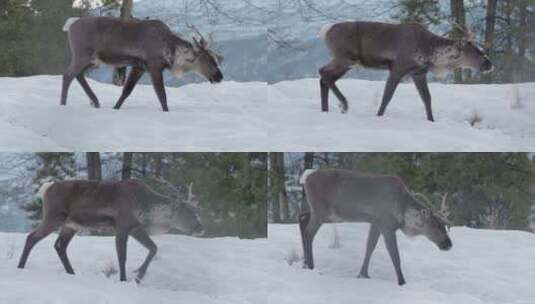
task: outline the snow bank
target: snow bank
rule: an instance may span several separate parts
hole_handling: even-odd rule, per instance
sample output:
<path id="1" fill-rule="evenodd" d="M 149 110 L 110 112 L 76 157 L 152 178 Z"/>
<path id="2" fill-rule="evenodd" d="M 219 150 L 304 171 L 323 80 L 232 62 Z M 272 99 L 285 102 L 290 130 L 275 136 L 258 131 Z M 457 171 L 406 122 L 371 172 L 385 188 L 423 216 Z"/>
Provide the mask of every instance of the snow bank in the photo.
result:
<path id="1" fill-rule="evenodd" d="M 107 303 L 210 303 L 293 304 L 297 303 L 318 304 L 330 303 L 343 304 L 365 303 L 472 304 L 524 304 L 531 303 L 535 296 L 532 281 L 535 265 L 532 261 L 535 250 L 535 237 L 531 233 L 512 231 L 488 231 L 454 227 L 450 234 L 454 244 L 452 250 L 445 252 L 439 251 L 434 244 L 421 237 L 410 240 L 398 233 L 402 265 L 407 284 L 402 287 L 397 286 L 394 270 L 381 240 L 370 264 L 370 279 L 358 279 L 357 275 L 364 255 L 368 226 L 364 224 L 337 224 L 342 248 L 330 249 L 332 230 L 327 224 L 320 230 L 314 244 L 316 269 L 307 271 L 301 267 L 302 258 L 301 243 L 297 225 L 269 225 L 269 239 L 241 240 L 234 238 L 204 239 L 166 235 L 154 237 L 160 249 L 143 282 L 138 286 L 132 281 L 124 283 L 118 282 L 117 274 L 106 278 L 105 271 L 117 266 L 113 237 L 75 237 L 68 251 L 77 275 L 71 276 L 66 274 L 53 248 L 54 236 L 48 237 L 36 246 L 24 270 L 15 269 L 26 235 L 0 233 L 0 303 L 20 304 Z M 134 269 L 142 262 L 146 252 L 136 241 L 130 240 L 127 265 L 128 278 L 132 280 Z"/>
<path id="2" fill-rule="evenodd" d="M 529 83 L 516 85 L 516 89 L 510 85 L 448 85 L 436 83 L 429 84 L 433 99 L 433 110 L 436 122 L 432 123 L 426 120 L 424 106 L 413 84 L 406 83 L 399 86 L 388 108 L 385 117 L 376 118 L 385 82 L 348 79 L 340 80 L 337 84 L 349 101 L 349 112 L 345 115 L 341 114 L 335 96 L 330 94 L 330 113 L 320 113 L 319 79 L 305 79 L 294 81 L 286 81 L 269 86 L 269 102 L 272 120 L 270 132 L 271 150 L 292 152 L 305 151 L 448 151 L 531 151 L 535 146 L 535 84 Z M 519 103 L 512 101 L 514 90 L 518 90 L 521 106 L 511 106 Z M 482 120 L 472 126 L 471 122 L 478 117 Z"/>
<path id="3" fill-rule="evenodd" d="M 99 98 L 102 108 L 94 109 L 89 106 L 89 100 L 77 82 L 72 83 L 67 107 L 60 107 L 61 76 L 37 76 L 26 78 L 0 78 L 0 151 L 61 151 L 65 150 L 86 151 L 244 151 L 261 151 L 266 150 L 267 125 L 264 112 L 267 101 L 267 92 L 265 83 L 255 82 L 244 83 L 228 82 L 213 86 L 207 83 L 187 85 L 181 88 L 167 88 L 170 113 L 163 113 L 152 86 L 137 85 L 131 97 L 125 102 L 120 112 L 112 109 L 121 92 L 121 88 L 106 84 L 90 81 L 91 86 Z"/>

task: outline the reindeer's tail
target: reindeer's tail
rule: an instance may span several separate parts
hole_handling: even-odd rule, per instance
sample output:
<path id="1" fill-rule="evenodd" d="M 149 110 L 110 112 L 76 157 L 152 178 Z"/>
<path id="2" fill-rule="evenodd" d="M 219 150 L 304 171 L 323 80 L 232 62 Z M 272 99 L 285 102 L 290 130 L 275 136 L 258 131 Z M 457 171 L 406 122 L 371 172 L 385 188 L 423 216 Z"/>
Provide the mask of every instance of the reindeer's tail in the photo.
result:
<path id="1" fill-rule="evenodd" d="M 308 176 L 309 176 L 313 173 L 317 171 L 316 169 L 306 169 L 301 176 L 299 181 L 301 185 L 304 185 Z"/>
<path id="2" fill-rule="evenodd" d="M 63 31 L 66 32 L 68 32 L 70 28 L 74 23 L 80 19 L 79 17 L 70 17 L 66 22 L 63 27 Z"/>
<path id="3" fill-rule="evenodd" d="M 44 198 L 47 191 L 54 183 L 55 182 L 45 182 L 40 188 L 36 195 L 36 200 L 37 200 L 42 203 L 44 202 Z"/>
<path id="4" fill-rule="evenodd" d="M 329 23 L 331 24 L 327 24 L 323 25 L 318 33 L 318 37 L 322 39 L 325 39 L 326 36 L 332 27 L 333 27 L 334 23 Z"/>

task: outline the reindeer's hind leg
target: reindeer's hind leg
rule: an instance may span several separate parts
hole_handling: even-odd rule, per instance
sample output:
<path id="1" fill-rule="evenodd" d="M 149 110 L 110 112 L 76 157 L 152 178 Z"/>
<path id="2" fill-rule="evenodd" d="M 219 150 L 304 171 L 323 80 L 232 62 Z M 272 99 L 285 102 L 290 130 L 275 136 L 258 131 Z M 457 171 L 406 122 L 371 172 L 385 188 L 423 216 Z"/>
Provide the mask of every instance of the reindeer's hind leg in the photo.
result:
<path id="1" fill-rule="evenodd" d="M 304 265 L 303 265 L 305 268 L 308 263 L 309 259 L 306 244 L 306 236 L 305 231 L 309 221 L 310 221 L 310 212 L 306 212 L 299 215 L 299 226 L 301 235 L 303 252 L 304 261 Z"/>
<path id="2" fill-rule="evenodd" d="M 73 58 L 73 59 L 65 74 L 63 76 L 63 80 L 61 98 L 61 105 L 66 105 L 67 101 L 68 93 L 69 88 L 73 80 L 85 71 L 91 64 L 91 58 L 87 57 L 81 58 Z M 81 86 L 84 87 L 84 85 Z"/>
<path id="3" fill-rule="evenodd" d="M 140 243 L 150 251 L 142 265 L 136 270 L 137 274 L 136 282 L 140 282 L 143 278 L 149 265 L 157 252 L 157 246 L 152 240 L 147 233 L 143 228 L 139 228 L 134 230 L 129 234 Z"/>
<path id="4" fill-rule="evenodd" d="M 328 64 L 320 69 L 319 72 L 321 77 L 320 82 L 321 91 L 322 107 L 322 111 L 327 112 L 328 110 L 328 95 L 329 89 L 331 89 L 340 102 L 340 106 L 342 113 L 346 113 L 348 109 L 348 103 L 345 97 L 338 88 L 335 83 L 338 80 L 346 73 L 350 70 L 350 64 L 345 64 L 337 62 L 333 60 Z"/>
<path id="5" fill-rule="evenodd" d="M 373 252 L 376 247 L 380 234 L 380 232 L 376 225 L 372 224 L 370 226 L 365 256 L 360 272 L 358 277 L 361 278 L 369 278 L 368 269 L 371 256 Z"/>
<path id="6" fill-rule="evenodd" d="M 67 253 L 67 248 L 70 242 L 76 233 L 76 230 L 64 226 L 61 230 L 59 235 L 54 245 L 60 259 L 67 273 L 74 274 L 74 271 L 68 258 Z"/>
<path id="7" fill-rule="evenodd" d="M 46 237 L 51 233 L 59 227 L 56 225 L 43 221 L 40 226 L 28 235 L 23 252 L 21 256 L 19 261 L 18 268 L 24 268 L 29 255 L 32 249 L 38 242 Z"/>
<path id="8" fill-rule="evenodd" d="M 84 74 L 87 69 L 87 67 L 85 70 L 76 77 L 79 83 L 82 87 L 84 90 L 86 94 L 90 99 L 91 101 L 91 105 L 96 108 L 100 108 L 100 105 L 97 97 L 88 84 Z"/>
<path id="9" fill-rule="evenodd" d="M 303 232 L 304 257 L 305 257 L 304 266 L 305 268 L 314 269 L 313 248 L 313 241 L 315 236 L 317 232 L 321 226 L 321 222 L 317 218 L 312 215 L 309 219 L 307 223 Z"/>

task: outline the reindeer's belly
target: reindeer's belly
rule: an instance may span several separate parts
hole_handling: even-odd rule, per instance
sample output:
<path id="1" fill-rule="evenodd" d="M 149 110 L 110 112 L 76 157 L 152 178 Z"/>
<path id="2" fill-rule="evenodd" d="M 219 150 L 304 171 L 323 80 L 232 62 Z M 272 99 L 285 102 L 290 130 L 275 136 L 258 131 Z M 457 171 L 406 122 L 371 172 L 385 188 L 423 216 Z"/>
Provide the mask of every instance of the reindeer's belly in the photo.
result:
<path id="1" fill-rule="evenodd" d="M 98 210 L 102 212 L 77 212 L 79 213 L 69 215 L 66 220 L 65 223 L 66 226 L 75 230 L 79 230 L 95 228 L 107 228 L 115 226 L 115 216 L 111 210 Z"/>

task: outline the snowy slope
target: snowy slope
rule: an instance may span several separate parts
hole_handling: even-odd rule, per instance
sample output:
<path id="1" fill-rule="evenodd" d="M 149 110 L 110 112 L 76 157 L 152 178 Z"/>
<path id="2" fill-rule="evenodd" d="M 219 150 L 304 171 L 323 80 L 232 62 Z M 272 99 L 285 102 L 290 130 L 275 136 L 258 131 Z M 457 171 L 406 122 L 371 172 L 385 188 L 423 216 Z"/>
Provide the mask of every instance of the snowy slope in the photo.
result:
<path id="1" fill-rule="evenodd" d="M 338 83 L 350 102 L 349 114 L 340 114 L 335 97 L 331 96 L 331 113 L 320 113 L 318 80 L 312 79 L 282 82 L 271 86 L 258 82 L 227 82 L 214 86 L 207 83 L 187 85 L 181 88 L 168 88 L 168 100 L 171 112 L 163 113 L 151 86 L 139 85 L 120 111 L 111 110 L 122 89 L 117 87 L 92 81 L 91 85 L 100 99 L 103 108 L 95 110 L 89 106 L 89 101 L 78 84 L 73 82 L 67 107 L 59 106 L 61 76 L 39 76 L 27 78 L 0 78 L 0 91 L 4 93 L 0 98 L 0 151 L 56 151 L 65 150 L 88 151 L 281 151 L 289 152 L 322 151 L 532 151 L 535 147 L 535 85 L 531 83 L 517 85 L 515 90 L 512 85 L 447 85 L 436 83 L 431 84 L 436 123 L 426 121 L 424 107 L 412 83 L 402 84 L 398 89 L 384 118 L 375 117 L 385 82 L 346 79 Z M 476 113 L 483 120 L 472 127 L 468 122 Z M 520 104 L 514 104 L 514 94 L 519 96 Z"/>
<path id="2" fill-rule="evenodd" d="M 350 106 L 348 114 L 340 114 L 336 98 L 331 93 L 330 100 L 331 113 L 320 113 L 320 104 L 319 81 L 315 79 L 305 79 L 294 81 L 288 81 L 269 86 L 269 102 L 272 113 L 270 136 L 272 149 L 278 151 L 411 151 L 532 151 L 535 147 L 535 83 L 518 84 L 515 90 L 512 85 L 447 85 L 436 83 L 429 84 L 433 99 L 433 109 L 436 123 L 426 121 L 424 105 L 412 83 L 401 84 L 389 106 L 385 116 L 381 118 L 376 117 L 383 91 L 384 82 L 347 79 L 338 82 L 338 86 L 348 99 Z M 473 127 L 468 122 L 475 112 L 483 119 Z M 513 103 L 515 91 L 520 100 L 520 104 Z"/>
<path id="3" fill-rule="evenodd" d="M 266 240 L 240 240 L 236 238 L 200 239 L 183 236 L 158 236 L 154 238 L 159 247 L 159 252 L 150 267 L 142 284 L 138 285 L 133 281 L 134 276 L 133 272 L 143 261 L 147 252 L 135 241 L 130 239 L 127 263 L 127 276 L 130 282 L 120 283 L 116 274 L 106 278 L 105 272 L 111 268 L 117 268 L 114 238 L 107 237 L 75 237 L 69 247 L 70 260 L 77 275 L 71 276 L 65 273 L 53 247 L 56 235 L 50 236 L 37 245 L 32 252 L 25 270 L 16 269 L 21 249 L 24 245 L 25 235 L 2 233 L 0 239 L 0 303 L 21 304 L 95 304 L 122 303 L 137 304 L 156 303 L 160 304 L 175 303 L 222 304 L 267 303 L 266 285 L 270 282 L 262 281 L 265 276 L 265 270 L 256 263 L 255 246 L 264 247 Z"/>
<path id="4" fill-rule="evenodd" d="M 266 84 L 251 82 L 247 83 L 227 82 L 214 86 L 207 83 L 189 85 L 181 88 L 167 88 L 168 102 L 171 112 L 163 113 L 152 87 L 139 85 L 120 111 L 111 110 L 122 91 L 119 87 L 90 81 L 91 86 L 99 98 L 102 108 L 94 109 L 89 106 L 89 100 L 77 82 L 72 84 L 67 107 L 59 106 L 61 83 L 61 76 L 39 76 L 27 78 L 0 78 L 0 151 L 59 151 L 63 150 L 90 151 L 254 151 L 266 151 L 265 140 L 267 133 L 267 125 L 264 118 L 263 110 L 267 103 Z"/>
<path id="5" fill-rule="evenodd" d="M 531 285 L 535 266 L 532 259 L 535 248 L 535 237 L 530 233 L 511 231 L 483 231 L 464 228 L 453 228 L 450 234 L 455 245 L 450 252 L 442 252 L 424 238 L 409 239 L 398 233 L 403 270 L 408 284 L 402 287 L 397 287 L 394 270 L 381 241 L 370 264 L 370 280 L 356 278 L 363 256 L 368 226 L 364 224 L 343 224 L 338 227 L 343 248 L 329 249 L 332 238 L 331 226 L 325 225 L 319 232 L 315 242 L 316 270 L 302 270 L 300 261 L 289 264 L 293 257 L 301 257 L 301 247 L 297 225 L 270 225 L 269 239 L 241 240 L 234 238 L 204 239 L 167 235 L 155 237 L 160 250 L 141 285 L 137 286 L 134 282 L 119 283 L 116 274 L 107 279 L 104 270 L 116 265 L 116 260 L 113 237 L 76 237 L 68 250 L 77 276 L 66 275 L 52 246 L 56 236 L 50 236 L 35 247 L 25 270 L 15 269 L 25 238 L 23 234 L 0 233 L 0 303 L 20 304 L 109 303 L 217 303 L 286 304 L 305 303 L 314 304 L 395 303 L 441 304 L 445 303 L 480 304 L 508 303 L 517 304 L 531 303 L 535 293 Z M 147 252 L 131 239 L 127 264 L 128 278 L 133 278 L 132 272 L 141 262 Z"/>
<path id="6" fill-rule="evenodd" d="M 422 237 L 409 239 L 399 232 L 398 237 L 402 267 L 407 284 L 402 287 L 397 286 L 397 282 L 392 264 L 381 239 L 372 258 L 369 271 L 371 279 L 358 279 L 357 275 L 363 260 L 368 229 L 368 224 L 343 224 L 338 226 L 342 248 L 330 250 L 329 246 L 332 241 L 332 228 L 328 225 L 322 226 L 314 243 L 315 262 L 316 267 L 313 271 L 301 269 L 301 261 L 288 266 L 287 261 L 294 251 L 302 255 L 298 229 L 296 225 L 278 226 L 271 226 L 269 232 L 269 243 L 272 263 L 276 261 L 275 265 L 270 266 L 271 271 L 279 280 L 278 290 L 270 295 L 270 303 L 295 303 L 296 296 L 301 298 L 300 303 L 318 304 L 322 303 L 345 304 L 356 303 L 379 304 L 387 303 L 398 304 L 446 304 L 492 304 L 497 303 L 524 304 L 531 303 L 535 297 L 535 291 L 532 286 L 532 276 L 535 270 L 535 265 L 532 261 L 535 248 L 535 236 L 531 233 L 511 231 L 487 231 L 456 227 L 449 232 L 453 242 L 453 248 L 447 252 L 439 251 L 436 246 Z"/>

